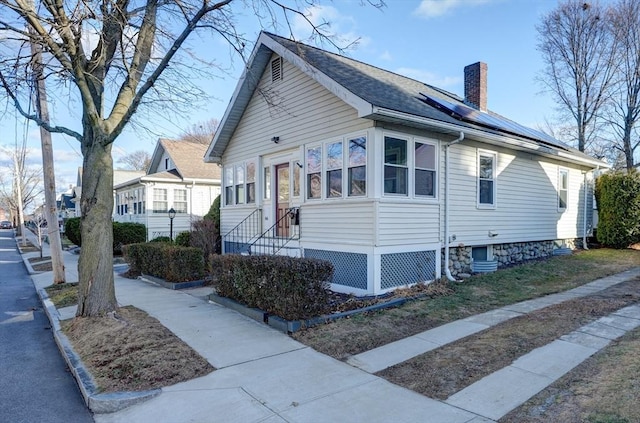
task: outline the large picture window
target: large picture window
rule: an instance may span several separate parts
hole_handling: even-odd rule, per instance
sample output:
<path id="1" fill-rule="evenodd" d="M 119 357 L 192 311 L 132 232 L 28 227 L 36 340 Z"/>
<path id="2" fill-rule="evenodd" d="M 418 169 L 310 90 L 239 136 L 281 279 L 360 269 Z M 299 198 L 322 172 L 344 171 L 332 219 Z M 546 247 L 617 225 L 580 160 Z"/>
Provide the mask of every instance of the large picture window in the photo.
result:
<path id="1" fill-rule="evenodd" d="M 495 207 L 496 201 L 496 154 L 492 152 L 488 152 L 480 151 L 478 154 L 478 206 L 491 208 Z"/>
<path id="2" fill-rule="evenodd" d="M 306 171 L 307 193 L 307 199 L 317 199 L 321 198 L 322 192 L 322 150 L 321 146 L 306 149 Z"/>
<path id="3" fill-rule="evenodd" d="M 348 196 L 361 196 L 366 195 L 366 138 L 364 136 L 349 140 L 348 149 Z"/>
<path id="4" fill-rule="evenodd" d="M 560 169 L 558 177 L 558 210 L 564 210 L 567 208 L 568 196 L 568 181 L 569 173 L 567 169 Z"/>
<path id="5" fill-rule="evenodd" d="M 384 192 L 387 194 L 398 194 L 407 195 L 408 192 L 407 187 L 408 163 L 407 162 L 407 140 L 386 136 L 384 139 L 384 152 L 385 156 L 384 177 Z"/>

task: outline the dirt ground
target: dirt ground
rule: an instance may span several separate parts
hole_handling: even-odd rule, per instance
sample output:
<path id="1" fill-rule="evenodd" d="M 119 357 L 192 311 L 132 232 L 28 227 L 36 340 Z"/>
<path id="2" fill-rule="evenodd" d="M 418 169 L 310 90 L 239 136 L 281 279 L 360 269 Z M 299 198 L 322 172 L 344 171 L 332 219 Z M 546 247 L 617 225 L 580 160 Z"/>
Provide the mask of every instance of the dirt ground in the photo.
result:
<path id="1" fill-rule="evenodd" d="M 77 318 L 62 323 L 63 330 L 93 376 L 101 392 L 138 391 L 159 388 L 206 375 L 215 369 L 203 358 L 166 328 L 156 319 L 135 307 L 127 306 L 119 309 L 117 313 L 99 318 Z"/>
<path id="2" fill-rule="evenodd" d="M 640 422 L 640 328 L 628 333 L 583 363 L 521 406 L 501 419 L 500 423 L 541 423 L 554 422 L 577 423 L 629 423 Z"/>
<path id="3" fill-rule="evenodd" d="M 561 303 L 509 320 L 477 334 L 465 338 L 381 371 L 377 374 L 392 382 L 432 398 L 444 399 L 488 375 L 512 363 L 515 359 L 564 335 L 594 320 L 640 300 L 640 279 L 620 284 L 590 296 Z"/>

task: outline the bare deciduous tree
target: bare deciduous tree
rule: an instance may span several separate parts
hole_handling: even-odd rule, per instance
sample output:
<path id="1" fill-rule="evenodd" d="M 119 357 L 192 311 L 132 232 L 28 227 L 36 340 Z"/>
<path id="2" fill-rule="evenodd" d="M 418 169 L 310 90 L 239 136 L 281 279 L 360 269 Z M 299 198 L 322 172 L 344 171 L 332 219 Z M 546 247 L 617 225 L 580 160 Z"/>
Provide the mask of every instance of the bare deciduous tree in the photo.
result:
<path id="1" fill-rule="evenodd" d="M 236 29 L 237 14 L 244 8 L 264 24 L 277 26 L 277 22 L 283 22 L 292 34 L 292 19 L 299 16 L 311 26 L 313 35 L 331 41 L 323 31 L 324 25 L 315 25 L 302 9 L 275 0 L 233 1 L 189 0 L 178 2 L 112 0 L 58 1 L 0 0 L 0 29 L 4 36 L 0 49 L 0 83 L 18 111 L 52 133 L 62 133 L 79 140 L 83 157 L 81 211 L 83 243 L 79 260 L 79 283 L 78 316 L 96 316 L 117 310 L 113 275 L 112 250 L 113 170 L 112 147 L 114 141 L 141 109 L 153 107 L 155 113 L 175 113 L 192 107 L 205 97 L 195 77 L 220 70 L 216 63 L 198 59 L 188 47 L 189 40 L 196 33 L 226 41 L 232 50 L 246 60 L 254 34 L 248 40 Z M 36 43 L 42 51 L 45 77 L 49 86 L 62 90 L 66 87 L 71 98 L 82 112 L 81 125 L 75 128 L 44 122 L 24 107 L 30 100 L 28 69 L 31 62 L 29 43 Z M 309 7 L 320 0 L 308 0 L 300 4 Z"/>
<path id="2" fill-rule="evenodd" d="M 591 4 L 582 0 L 565 0 L 549 13 L 544 16 L 537 28 L 539 36 L 539 50 L 546 65 L 540 80 L 554 96 L 559 104 L 559 110 L 573 119 L 576 124 L 577 148 L 584 152 L 591 137 L 597 128 L 599 114 L 609 99 L 615 68 L 615 39 L 608 28 L 609 10 L 596 3 Z"/>
<path id="3" fill-rule="evenodd" d="M 20 188 L 22 203 L 22 210 L 27 209 L 34 204 L 36 200 L 42 197 L 42 170 L 35 166 L 31 166 L 27 165 L 28 149 L 23 145 L 17 145 L 13 148 L 3 147 L 0 150 L 11 161 L 11 165 L 5 168 L 6 172 L 0 172 L 0 203 L 4 204 L 10 211 L 11 215 L 15 218 L 18 208 L 17 182 L 20 184 Z"/>
<path id="4" fill-rule="evenodd" d="M 147 151 L 143 150 L 138 150 L 122 157 L 117 162 L 125 165 L 125 169 L 128 170 L 147 171 L 149 167 L 151 160 L 151 155 Z"/>
<path id="5" fill-rule="evenodd" d="M 179 139 L 191 142 L 209 145 L 210 144 L 217 130 L 219 123 L 218 119 L 212 118 L 206 121 L 194 124 L 180 135 Z"/>
<path id="6" fill-rule="evenodd" d="M 640 115 L 640 3 L 636 0 L 621 0 L 611 9 L 611 29 L 616 41 L 617 48 L 615 61 L 618 63 L 616 88 L 612 96 L 612 103 L 608 120 L 613 128 L 614 139 L 612 143 L 612 147 L 624 154 L 626 169 L 633 169 L 635 164 L 634 154 L 640 144 L 640 140 L 636 128 Z"/>

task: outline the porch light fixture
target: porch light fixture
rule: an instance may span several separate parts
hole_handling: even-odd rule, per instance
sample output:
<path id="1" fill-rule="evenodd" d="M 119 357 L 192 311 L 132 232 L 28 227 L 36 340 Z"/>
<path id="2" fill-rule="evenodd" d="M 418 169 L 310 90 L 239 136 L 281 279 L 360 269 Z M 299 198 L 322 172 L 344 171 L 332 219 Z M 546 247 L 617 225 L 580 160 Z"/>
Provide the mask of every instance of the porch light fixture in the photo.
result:
<path id="1" fill-rule="evenodd" d="M 175 212 L 174 208 L 170 208 L 172 209 L 169 209 L 168 213 L 170 221 L 170 238 L 172 242 L 173 240 L 173 219 L 174 219 L 176 215 L 176 210 Z"/>
<path id="2" fill-rule="evenodd" d="M 271 141 L 277 144 L 279 142 L 280 138 L 277 136 L 275 136 L 271 138 Z"/>

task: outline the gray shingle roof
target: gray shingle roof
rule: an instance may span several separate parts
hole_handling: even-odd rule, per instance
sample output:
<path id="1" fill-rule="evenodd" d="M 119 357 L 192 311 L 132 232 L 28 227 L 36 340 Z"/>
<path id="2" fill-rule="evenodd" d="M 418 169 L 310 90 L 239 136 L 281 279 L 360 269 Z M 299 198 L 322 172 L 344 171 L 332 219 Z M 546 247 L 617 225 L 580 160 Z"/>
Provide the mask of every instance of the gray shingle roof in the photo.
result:
<path id="1" fill-rule="evenodd" d="M 501 130 L 458 119 L 424 101 L 425 95 L 432 98 L 445 100 L 450 103 L 465 105 L 464 99 L 452 93 L 407 77 L 349 58 L 269 33 L 262 32 L 247 68 L 241 79 L 214 139 L 206 154 L 205 159 L 214 161 L 222 155 L 238 124 L 260 77 L 264 71 L 274 50 L 285 49 L 277 53 L 281 55 L 286 49 L 305 62 L 311 70 L 321 72 L 356 97 L 369 104 L 372 110 L 366 118 L 410 124 L 399 119 L 373 114 L 377 108 L 401 113 L 405 116 L 412 116 L 451 125 L 459 130 L 471 129 L 490 135 L 495 135 L 524 140 L 554 151 L 561 151 L 579 160 L 595 164 L 605 164 L 559 141 L 550 144 L 544 137 L 535 138 L 518 136 Z M 491 115 L 509 122 L 509 120 L 493 112 L 487 112 Z"/>

